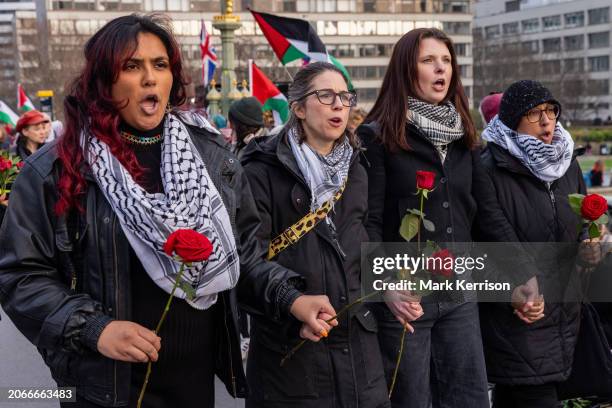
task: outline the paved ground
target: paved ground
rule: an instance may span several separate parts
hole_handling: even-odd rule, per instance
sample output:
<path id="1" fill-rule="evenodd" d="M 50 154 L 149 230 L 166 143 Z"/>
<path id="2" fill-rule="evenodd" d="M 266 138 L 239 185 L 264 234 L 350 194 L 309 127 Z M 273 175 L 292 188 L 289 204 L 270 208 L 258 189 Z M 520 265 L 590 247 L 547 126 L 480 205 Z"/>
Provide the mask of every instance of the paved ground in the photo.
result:
<path id="1" fill-rule="evenodd" d="M 55 386 L 48 370 L 35 348 L 14 326 L 0 307 L 0 314 L 3 318 L 0 322 L 0 387 L 36 387 L 47 388 Z M 228 395 L 222 383 L 217 379 L 216 384 L 216 401 L 215 408 L 244 408 L 243 400 L 235 400 Z M 53 403 L 48 402 L 26 402 L 12 403 L 0 402 L 0 407 L 5 408 L 58 408 L 60 403 Z"/>

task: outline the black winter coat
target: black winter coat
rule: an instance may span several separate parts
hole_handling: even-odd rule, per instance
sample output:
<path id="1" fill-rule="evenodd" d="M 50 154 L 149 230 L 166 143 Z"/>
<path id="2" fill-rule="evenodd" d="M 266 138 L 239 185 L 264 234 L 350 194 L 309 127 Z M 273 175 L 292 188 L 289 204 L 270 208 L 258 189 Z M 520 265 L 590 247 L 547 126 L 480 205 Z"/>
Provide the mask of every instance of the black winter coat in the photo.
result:
<path id="1" fill-rule="evenodd" d="M 478 240 L 496 242 L 578 242 L 579 217 L 572 212 L 568 200 L 568 194 L 586 192 L 581 171 L 577 161 L 573 160 L 566 174 L 548 187 L 506 150 L 490 142 L 482 152 L 475 192 L 479 204 L 478 229 Z M 481 303 L 481 322 L 488 376 L 491 382 L 513 385 L 541 384 L 565 380 L 570 373 L 580 313 L 579 305 L 575 303 L 561 303 L 546 302 L 544 318 L 529 325 L 516 318 L 509 303 Z M 525 281 L 536 273 L 540 288 L 564 288 L 570 276 L 559 269 L 541 268 L 530 265 L 522 271 L 522 277 L 518 281 Z M 543 258 L 554 258 L 559 255 L 551 253 L 538 258 L 538 263 Z"/>
<path id="2" fill-rule="evenodd" d="M 97 352 L 97 341 L 106 324 L 112 320 L 131 320 L 130 247 L 113 211 L 90 173 L 85 174 L 88 186 L 85 202 L 86 213 L 79 215 L 69 228 L 55 214 L 57 171 L 59 164 L 53 141 L 28 159 L 12 190 L 10 205 L 0 233 L 0 301 L 5 311 L 19 329 L 37 348 L 59 386 L 76 386 L 81 397 L 103 406 L 123 406 L 127 404 L 130 388 L 130 364 L 109 359 Z M 277 308 L 288 307 L 282 302 L 283 282 L 297 275 L 276 264 L 264 262 L 265 251 L 254 237 L 259 226 L 259 218 L 243 169 L 221 138 L 199 128 L 188 126 L 193 141 L 207 167 L 208 172 L 227 208 L 237 242 L 242 271 L 275 275 L 279 283 L 265 291 L 272 297 L 281 299 L 272 306 Z M 218 328 L 217 348 L 210 353 L 217 374 L 225 383 L 229 393 L 237 397 L 245 397 L 247 390 L 242 364 L 237 322 L 238 309 L 235 289 L 220 293 L 218 302 L 223 305 L 218 316 Z M 272 320 L 281 312 L 261 302 Z M 76 290 L 71 290 L 71 279 L 75 279 Z"/>
<path id="3" fill-rule="evenodd" d="M 381 356 L 379 352 L 376 320 L 366 307 L 354 307 L 348 316 L 339 319 L 339 325 L 330 332 L 329 338 L 318 343 L 308 342 L 283 367 L 279 366 L 281 358 L 301 340 L 299 334 L 300 322 L 288 314 L 283 321 L 277 322 L 251 309 L 252 325 L 247 375 L 251 393 L 246 407 L 297 407 L 301 408 L 364 407 L 387 407 L 388 401 Z M 360 243 L 369 240 L 364 226 L 367 216 L 367 176 L 356 152 L 353 156 L 344 193 L 330 215 L 336 227 L 335 233 L 324 220 L 293 245 L 281 252 L 274 260 L 300 274 L 302 281 L 296 284 L 303 293 L 311 295 L 327 295 L 336 311 L 361 296 L 360 277 Z M 287 142 L 285 131 L 275 136 L 253 140 L 246 148 L 243 161 L 262 221 L 259 238 L 265 246 L 275 237 L 308 213 L 311 200 L 310 191 Z M 248 273 L 242 281 L 239 292 L 241 300 L 268 298 L 263 288 L 277 278 L 271 273 Z"/>
<path id="4" fill-rule="evenodd" d="M 416 172 L 420 170 L 432 171 L 436 174 L 434 191 L 430 193 L 425 205 L 424 212 L 427 218 L 435 223 L 435 233 L 423 229 L 421 241 L 432 240 L 439 243 L 450 242 L 472 242 L 472 223 L 477 210 L 476 202 L 472 195 L 472 175 L 473 164 L 478 158 L 478 151 L 468 149 L 462 141 L 455 141 L 449 145 L 444 163 L 440 159 L 439 153 L 426 137 L 420 134 L 421 130 L 411 124 L 407 124 L 406 138 L 412 150 L 408 151 L 389 152 L 376 137 L 379 128 L 375 122 L 358 127 L 358 133 L 364 142 L 369 180 L 369 214 L 367 228 L 371 242 L 405 242 L 398 231 L 407 209 L 419 209 L 419 199 L 416 195 Z"/>

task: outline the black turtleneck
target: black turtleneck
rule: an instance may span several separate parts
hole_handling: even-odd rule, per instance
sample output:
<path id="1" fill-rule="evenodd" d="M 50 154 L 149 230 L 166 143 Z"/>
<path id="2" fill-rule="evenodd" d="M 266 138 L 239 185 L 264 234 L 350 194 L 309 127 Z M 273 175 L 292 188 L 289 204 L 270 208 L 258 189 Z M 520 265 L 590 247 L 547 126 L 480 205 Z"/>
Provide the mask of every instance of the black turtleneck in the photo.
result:
<path id="1" fill-rule="evenodd" d="M 143 405 L 152 408 L 175 406 L 183 408 L 213 406 L 214 396 L 213 378 L 214 374 L 215 342 L 215 325 L 214 321 L 216 306 L 204 311 L 196 310 L 181 299 L 174 299 L 164 324 L 159 334 L 162 339 L 162 346 L 149 383 Z M 130 259 L 132 306 L 132 321 L 153 330 L 162 314 L 169 295 L 155 284 L 145 270 L 135 253 L 130 248 Z M 148 145 L 127 143 L 133 151 L 141 167 L 147 169 L 140 184 L 149 193 L 163 193 L 163 185 L 161 175 L 161 158 L 162 138 L 156 143 Z M 146 364 L 132 363 L 130 406 L 134 406 L 146 372 Z M 140 131 L 126 124 L 121 125 L 120 130 L 138 137 L 153 137 L 163 133 L 163 120 L 158 127 L 147 131 Z"/>
<path id="2" fill-rule="evenodd" d="M 128 146 L 132 149 L 141 168 L 145 169 L 145 175 L 141 185 L 148 193 L 158 193 L 163 192 L 163 187 L 161 175 L 161 152 L 163 137 L 159 141 L 153 144 L 145 145 L 129 142 L 127 142 Z M 157 136 L 163 133 L 164 120 L 158 126 L 150 130 L 144 131 L 138 130 L 125 123 L 120 124 L 120 131 L 125 132 L 140 138 L 148 138 Z"/>

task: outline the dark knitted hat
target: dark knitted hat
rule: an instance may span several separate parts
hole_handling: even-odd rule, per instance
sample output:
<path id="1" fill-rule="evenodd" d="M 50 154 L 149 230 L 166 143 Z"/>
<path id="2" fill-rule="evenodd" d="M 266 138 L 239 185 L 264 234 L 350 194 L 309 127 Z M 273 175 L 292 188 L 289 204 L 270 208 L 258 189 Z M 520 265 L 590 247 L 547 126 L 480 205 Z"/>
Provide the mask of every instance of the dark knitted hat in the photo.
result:
<path id="1" fill-rule="evenodd" d="M 520 122 L 523 115 L 528 111 L 538 105 L 549 102 L 557 105 L 561 112 L 561 105 L 552 95 L 550 91 L 539 82 L 531 80 L 522 80 L 511 84 L 503 94 L 500 105 L 499 118 L 505 125 L 514 130 L 516 130 Z"/>
<path id="2" fill-rule="evenodd" d="M 261 103 L 254 97 L 246 97 L 232 103 L 229 110 L 229 115 L 230 120 L 238 121 L 247 126 L 260 127 L 264 127 L 263 114 L 263 108 Z"/>

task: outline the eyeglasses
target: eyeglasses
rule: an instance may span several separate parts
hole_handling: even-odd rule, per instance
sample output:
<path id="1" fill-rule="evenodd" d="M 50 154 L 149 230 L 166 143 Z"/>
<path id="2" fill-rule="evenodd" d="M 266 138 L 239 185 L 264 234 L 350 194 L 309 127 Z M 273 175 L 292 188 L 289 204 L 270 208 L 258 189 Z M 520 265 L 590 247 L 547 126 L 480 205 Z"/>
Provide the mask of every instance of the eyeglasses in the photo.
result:
<path id="1" fill-rule="evenodd" d="M 324 105 L 333 105 L 337 97 L 339 97 L 341 104 L 346 107 L 351 107 L 356 106 L 357 100 L 355 93 L 348 91 L 342 91 L 337 93 L 330 89 L 322 89 L 320 90 L 315 90 L 304 95 L 294 101 L 299 101 L 304 99 L 311 95 L 316 95 L 319 102 Z"/>
<path id="2" fill-rule="evenodd" d="M 546 114 L 547 118 L 550 120 L 554 120 L 558 118 L 560 113 L 559 107 L 556 105 L 551 105 L 544 109 L 532 109 L 528 111 L 525 115 L 530 123 L 535 123 L 539 122 L 542 118 L 542 114 Z"/>

